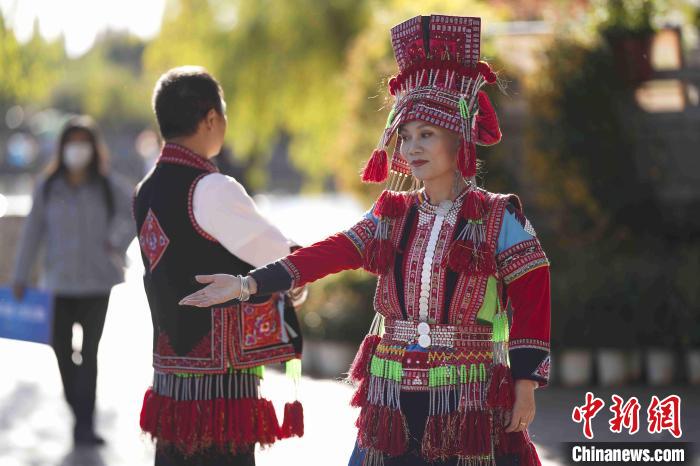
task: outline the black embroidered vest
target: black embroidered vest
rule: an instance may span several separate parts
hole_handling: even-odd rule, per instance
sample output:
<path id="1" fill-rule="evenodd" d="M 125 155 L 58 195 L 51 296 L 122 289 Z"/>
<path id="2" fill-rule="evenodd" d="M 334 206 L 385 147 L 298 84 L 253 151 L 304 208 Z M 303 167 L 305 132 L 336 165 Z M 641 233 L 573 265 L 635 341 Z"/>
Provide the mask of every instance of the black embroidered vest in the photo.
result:
<path id="1" fill-rule="evenodd" d="M 214 165 L 180 146 L 167 143 L 156 166 L 137 188 L 133 207 L 145 270 L 144 284 L 151 311 L 154 330 L 154 368 L 163 372 L 206 373 L 219 373 L 227 370 L 227 358 L 233 350 L 232 333 L 232 316 L 239 313 L 238 305 L 206 309 L 177 305 L 181 298 L 203 287 L 193 279 L 195 275 L 216 273 L 245 274 L 254 267 L 232 254 L 196 224 L 192 203 L 194 188 L 199 179 L 217 170 Z"/>

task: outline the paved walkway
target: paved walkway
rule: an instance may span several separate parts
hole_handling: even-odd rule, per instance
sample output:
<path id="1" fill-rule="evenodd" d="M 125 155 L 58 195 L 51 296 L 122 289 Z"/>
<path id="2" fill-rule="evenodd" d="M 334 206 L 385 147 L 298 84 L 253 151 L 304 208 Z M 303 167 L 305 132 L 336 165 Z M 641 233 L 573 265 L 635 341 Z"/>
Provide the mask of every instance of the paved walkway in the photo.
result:
<path id="1" fill-rule="evenodd" d="M 99 355 L 100 373 L 98 383 L 98 429 L 108 440 L 108 445 L 100 449 L 72 450 L 69 412 L 63 401 L 58 371 L 50 347 L 0 339 L 0 466 L 144 466 L 153 464 L 153 446 L 138 429 L 138 416 L 143 393 L 151 377 L 150 360 L 151 323 L 137 270 L 130 270 L 126 283 L 114 289 Z M 356 410 L 348 406 L 351 388 L 341 382 L 304 378 L 301 393 L 306 411 L 306 434 L 304 438 L 287 440 L 257 454 L 258 466 L 282 465 L 346 465 L 354 442 Z M 531 431 L 545 465 L 562 464 L 561 441 L 582 441 L 581 427 L 570 420 L 573 405 L 583 403 L 585 389 L 569 390 L 550 388 L 537 393 L 538 414 Z M 700 440 L 700 391 L 696 389 L 652 390 L 640 387 L 616 391 L 623 397 L 638 396 L 644 410 L 650 396 L 677 393 L 683 397 L 683 415 L 684 441 Z M 280 374 L 269 372 L 265 388 L 271 398 L 283 400 L 288 392 L 288 381 Z M 608 407 L 593 422 L 597 441 L 630 440 L 607 431 Z M 672 440 L 668 435 L 652 437 L 645 433 L 638 433 L 633 440 Z M 611 390 L 595 389 L 595 394 L 609 403 Z"/>

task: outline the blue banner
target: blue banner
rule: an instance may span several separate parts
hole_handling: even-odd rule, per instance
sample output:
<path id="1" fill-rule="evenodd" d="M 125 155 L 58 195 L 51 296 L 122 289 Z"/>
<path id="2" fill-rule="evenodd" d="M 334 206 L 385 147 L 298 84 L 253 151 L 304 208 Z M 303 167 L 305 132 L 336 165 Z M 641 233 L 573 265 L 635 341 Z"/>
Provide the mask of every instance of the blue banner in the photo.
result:
<path id="1" fill-rule="evenodd" d="M 6 338 L 47 344 L 51 344 L 53 313 L 53 295 L 45 291 L 33 289 L 27 289 L 22 300 L 18 301 L 14 298 L 11 289 L 7 287 L 0 287 L 0 338 Z"/>

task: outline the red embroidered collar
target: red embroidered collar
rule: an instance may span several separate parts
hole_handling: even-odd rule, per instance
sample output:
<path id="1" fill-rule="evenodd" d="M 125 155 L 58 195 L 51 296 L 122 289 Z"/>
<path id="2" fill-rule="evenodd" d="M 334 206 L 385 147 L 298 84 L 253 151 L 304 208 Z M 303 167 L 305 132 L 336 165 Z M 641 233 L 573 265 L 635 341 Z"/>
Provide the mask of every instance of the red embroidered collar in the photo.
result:
<path id="1" fill-rule="evenodd" d="M 168 163 L 187 166 L 206 171 L 211 173 L 218 172 L 218 168 L 211 161 L 207 160 L 185 147 L 174 143 L 166 143 L 162 149 L 161 153 L 156 163 Z"/>

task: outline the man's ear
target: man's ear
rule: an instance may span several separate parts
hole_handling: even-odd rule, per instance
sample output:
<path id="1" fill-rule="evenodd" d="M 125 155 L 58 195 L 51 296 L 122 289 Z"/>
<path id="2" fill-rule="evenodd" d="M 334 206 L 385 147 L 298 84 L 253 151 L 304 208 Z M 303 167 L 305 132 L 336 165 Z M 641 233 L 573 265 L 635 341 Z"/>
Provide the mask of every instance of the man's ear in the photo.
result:
<path id="1" fill-rule="evenodd" d="M 207 113 L 204 120 L 206 127 L 206 129 L 210 131 L 214 128 L 216 120 L 217 115 L 217 111 L 213 108 L 207 112 Z"/>

